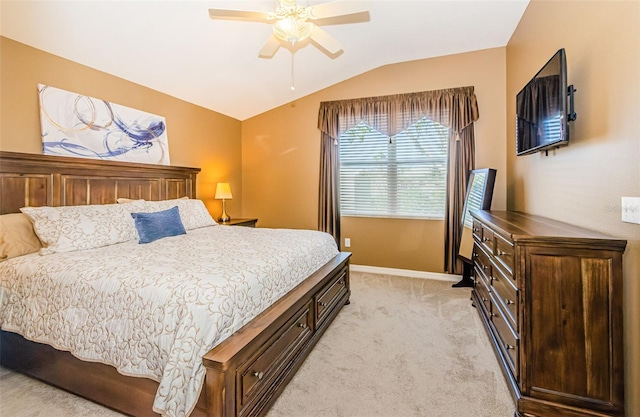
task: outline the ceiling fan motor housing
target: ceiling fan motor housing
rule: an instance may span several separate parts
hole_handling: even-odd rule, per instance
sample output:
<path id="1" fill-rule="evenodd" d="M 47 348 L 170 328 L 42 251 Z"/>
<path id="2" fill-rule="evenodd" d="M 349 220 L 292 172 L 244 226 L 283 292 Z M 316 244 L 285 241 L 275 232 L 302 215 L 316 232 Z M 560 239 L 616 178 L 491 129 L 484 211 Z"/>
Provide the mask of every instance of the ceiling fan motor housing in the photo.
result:
<path id="1" fill-rule="evenodd" d="M 273 27 L 273 32 L 275 36 L 294 45 L 294 44 L 307 38 L 311 35 L 313 25 L 306 20 L 311 16 L 309 16 L 308 8 L 298 5 L 295 1 L 287 0 L 281 0 L 277 9 L 273 17 L 278 20 Z"/>

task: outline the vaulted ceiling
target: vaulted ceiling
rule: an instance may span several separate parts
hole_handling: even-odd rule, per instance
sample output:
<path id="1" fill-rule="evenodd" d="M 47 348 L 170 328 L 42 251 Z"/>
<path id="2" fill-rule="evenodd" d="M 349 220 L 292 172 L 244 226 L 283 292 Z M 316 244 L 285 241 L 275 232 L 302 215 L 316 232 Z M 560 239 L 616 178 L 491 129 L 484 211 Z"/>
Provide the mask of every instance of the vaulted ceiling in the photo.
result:
<path id="1" fill-rule="evenodd" d="M 326 25 L 321 28 L 343 44 L 343 52 L 334 56 L 327 55 L 307 40 L 292 48 L 281 47 L 272 59 L 259 58 L 258 53 L 271 34 L 271 26 L 267 23 L 210 19 L 208 8 L 272 11 L 276 8 L 276 0 L 230 1 L 113 1 L 57 1 L 3 0 L 0 4 L 0 32 L 3 36 L 238 119 L 244 120 L 372 69 L 389 64 L 504 46 L 509 40 L 528 4 L 528 0 L 411 0 L 369 0 L 369 15 L 354 22 Z M 298 0 L 301 5 L 316 5 L 324 1 Z"/>

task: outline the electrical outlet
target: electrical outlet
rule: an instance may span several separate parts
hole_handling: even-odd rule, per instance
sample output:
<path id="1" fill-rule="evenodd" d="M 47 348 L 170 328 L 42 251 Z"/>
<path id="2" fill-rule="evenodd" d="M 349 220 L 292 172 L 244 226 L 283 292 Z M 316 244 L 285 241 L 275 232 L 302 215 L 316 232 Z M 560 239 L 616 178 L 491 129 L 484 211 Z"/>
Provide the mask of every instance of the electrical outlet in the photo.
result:
<path id="1" fill-rule="evenodd" d="M 622 221 L 631 223 L 640 224 L 640 197 L 622 197 L 622 205 L 621 203 L 622 211 Z"/>
<path id="2" fill-rule="evenodd" d="M 345 238 L 344 241 L 344 245 L 347 249 L 348 248 L 352 245 L 351 244 L 350 238 Z"/>

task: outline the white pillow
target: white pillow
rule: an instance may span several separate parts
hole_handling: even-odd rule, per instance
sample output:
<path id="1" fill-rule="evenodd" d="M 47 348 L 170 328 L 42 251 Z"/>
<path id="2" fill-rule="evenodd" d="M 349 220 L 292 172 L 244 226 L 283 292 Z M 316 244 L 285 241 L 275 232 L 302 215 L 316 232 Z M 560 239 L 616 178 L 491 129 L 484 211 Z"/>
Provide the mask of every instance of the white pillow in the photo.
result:
<path id="1" fill-rule="evenodd" d="M 197 199 L 186 199 L 180 198 L 180 199 L 157 201 L 145 201 L 147 211 L 151 212 L 155 212 L 168 209 L 175 206 L 178 206 L 181 220 L 186 230 L 195 229 L 215 225 L 217 224 L 210 215 L 203 202 Z"/>
<path id="2" fill-rule="evenodd" d="M 139 199 L 121 198 L 117 198 L 116 201 L 121 204 L 133 202 L 138 201 L 144 201 L 143 199 Z"/>
<path id="3" fill-rule="evenodd" d="M 122 197 L 116 199 L 117 203 L 127 203 L 137 201 L 146 201 L 143 199 L 138 199 L 122 198 Z M 188 195 L 183 197 L 178 198 L 180 199 L 189 199 Z M 171 201 L 170 199 L 169 201 Z"/>
<path id="4" fill-rule="evenodd" d="M 45 246 L 39 251 L 43 255 L 59 252 L 67 252 L 95 248 L 120 243 L 138 238 L 133 218 L 130 213 L 140 207 L 138 202 L 122 204 L 93 205 L 54 207 L 27 207 L 19 209 L 29 217 L 33 224 L 36 233 Z"/>

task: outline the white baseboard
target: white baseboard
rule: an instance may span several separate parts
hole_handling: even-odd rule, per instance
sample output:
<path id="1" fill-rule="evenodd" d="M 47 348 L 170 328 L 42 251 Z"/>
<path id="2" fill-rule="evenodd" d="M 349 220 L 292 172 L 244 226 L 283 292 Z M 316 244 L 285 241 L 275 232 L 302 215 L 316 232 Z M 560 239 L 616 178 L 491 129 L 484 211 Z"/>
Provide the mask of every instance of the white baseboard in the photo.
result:
<path id="1" fill-rule="evenodd" d="M 392 275 L 415 278 L 439 280 L 444 281 L 457 282 L 462 279 L 461 275 L 448 274 L 431 272 L 400 269 L 350 264 L 350 271 L 378 274 Z"/>

